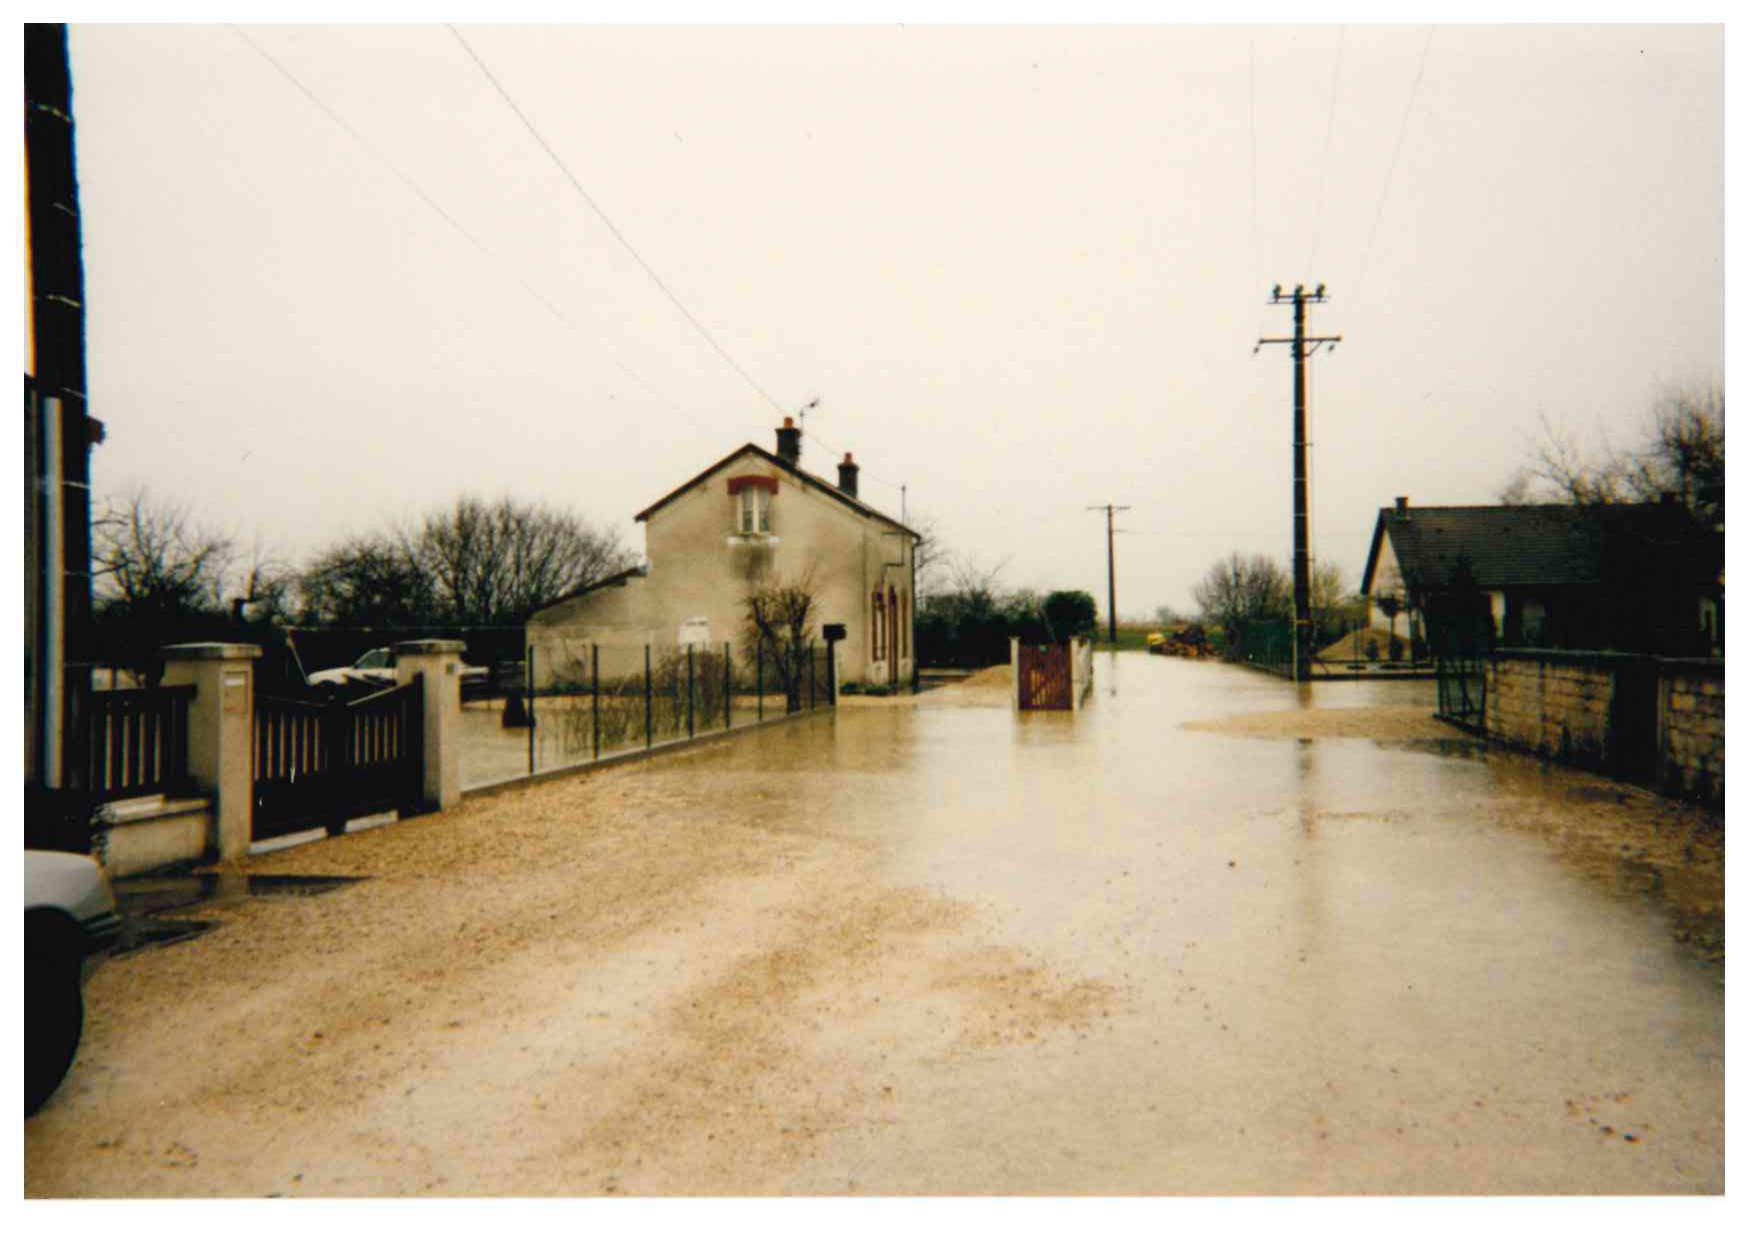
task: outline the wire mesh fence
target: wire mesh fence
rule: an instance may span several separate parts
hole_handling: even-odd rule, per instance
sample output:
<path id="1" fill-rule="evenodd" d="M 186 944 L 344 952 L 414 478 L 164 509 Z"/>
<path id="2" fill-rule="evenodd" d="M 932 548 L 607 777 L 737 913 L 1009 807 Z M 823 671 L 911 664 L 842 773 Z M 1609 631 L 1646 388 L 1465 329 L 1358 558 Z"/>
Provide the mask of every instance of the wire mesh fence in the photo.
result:
<path id="1" fill-rule="evenodd" d="M 831 652 L 819 642 L 790 648 L 713 644 L 598 643 L 562 635 L 544 634 L 525 651 L 522 684 L 497 698 L 463 704 L 462 786 L 474 787 L 520 776 L 584 765 L 600 759 L 747 726 L 834 704 Z"/>

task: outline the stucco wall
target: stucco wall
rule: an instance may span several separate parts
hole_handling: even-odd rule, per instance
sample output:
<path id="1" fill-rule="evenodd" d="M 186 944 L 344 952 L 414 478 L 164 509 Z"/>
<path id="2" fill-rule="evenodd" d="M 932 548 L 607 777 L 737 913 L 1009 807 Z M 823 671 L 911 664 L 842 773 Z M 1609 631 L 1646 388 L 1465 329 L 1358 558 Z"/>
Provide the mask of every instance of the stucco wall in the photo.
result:
<path id="1" fill-rule="evenodd" d="M 1659 741 L 1663 778 L 1669 790 L 1722 807 L 1724 794 L 1724 719 L 1725 687 L 1722 660 L 1669 662 L 1659 683 Z"/>
<path id="2" fill-rule="evenodd" d="M 549 670 L 586 657 L 587 642 L 601 644 L 602 676 L 641 672 L 644 641 L 663 648 L 677 642 L 679 624 L 698 616 L 708 623 L 708 640 L 717 649 L 726 640 L 739 650 L 744 642 L 744 601 L 752 582 L 765 574 L 792 581 L 809 574 L 817 604 L 815 631 L 830 623 L 844 623 L 848 637 L 838 645 L 838 674 L 844 682 L 891 679 L 891 662 L 872 658 L 872 594 L 877 584 L 901 592 L 905 629 L 912 627 L 911 537 L 851 509 L 820 486 L 803 481 L 749 451 L 736 456 L 647 518 L 645 540 L 648 574 L 550 608 L 529 619 L 529 643 L 536 648 L 536 680 L 546 685 Z M 728 479 L 747 475 L 774 478 L 778 487 L 769 504 L 769 538 L 736 534 L 737 499 L 727 492 Z M 896 672 L 902 682 L 911 675 L 914 645 L 907 630 Z"/>

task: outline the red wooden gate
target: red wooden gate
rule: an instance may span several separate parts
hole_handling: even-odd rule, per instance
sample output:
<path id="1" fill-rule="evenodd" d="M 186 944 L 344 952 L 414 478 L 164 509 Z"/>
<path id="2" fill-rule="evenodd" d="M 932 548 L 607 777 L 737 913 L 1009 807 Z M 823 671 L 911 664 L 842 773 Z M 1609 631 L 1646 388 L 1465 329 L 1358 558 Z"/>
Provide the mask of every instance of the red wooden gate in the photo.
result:
<path id="1" fill-rule="evenodd" d="M 1019 662 L 1017 668 L 1019 708 L 1023 710 L 1073 710 L 1070 650 L 1067 645 L 1021 646 L 1018 651 Z"/>

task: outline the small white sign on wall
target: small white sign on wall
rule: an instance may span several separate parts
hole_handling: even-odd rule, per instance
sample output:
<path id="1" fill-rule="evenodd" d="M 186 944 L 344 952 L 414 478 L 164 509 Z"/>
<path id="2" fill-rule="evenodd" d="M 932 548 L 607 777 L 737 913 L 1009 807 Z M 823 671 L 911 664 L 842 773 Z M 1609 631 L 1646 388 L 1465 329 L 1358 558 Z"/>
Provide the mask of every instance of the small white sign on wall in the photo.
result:
<path id="1" fill-rule="evenodd" d="M 710 644 L 710 625 L 707 617 L 692 617 L 683 622 L 678 628 L 677 641 L 682 646 L 690 645 L 702 647 Z"/>

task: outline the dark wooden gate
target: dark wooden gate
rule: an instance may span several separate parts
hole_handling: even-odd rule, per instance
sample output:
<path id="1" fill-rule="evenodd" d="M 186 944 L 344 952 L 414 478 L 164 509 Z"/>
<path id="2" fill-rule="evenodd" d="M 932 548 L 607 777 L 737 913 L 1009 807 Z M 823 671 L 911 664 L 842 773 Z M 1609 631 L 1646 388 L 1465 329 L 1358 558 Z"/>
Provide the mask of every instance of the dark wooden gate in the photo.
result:
<path id="1" fill-rule="evenodd" d="M 1613 772 L 1618 778 L 1646 784 L 1653 783 L 1658 773 L 1659 755 L 1657 728 L 1660 672 L 1654 661 L 1647 657 L 1623 659 L 1614 669 L 1614 685 L 1610 708 L 1610 724 Z"/>
<path id="2" fill-rule="evenodd" d="M 259 840 L 318 826 L 337 834 L 349 819 L 393 809 L 407 816 L 420 806 L 423 777 L 423 678 L 415 678 L 411 683 L 376 692 L 353 701 L 320 701 L 260 696 L 255 701 L 253 771 L 254 786 L 253 837 Z"/>
<path id="3" fill-rule="evenodd" d="M 1017 668 L 1019 708 L 1023 710 L 1073 710 L 1070 649 L 1067 645 L 1021 646 L 1018 651 L 1019 660 Z"/>

